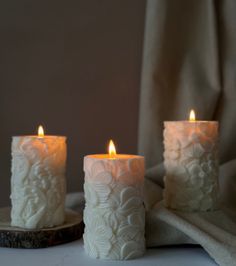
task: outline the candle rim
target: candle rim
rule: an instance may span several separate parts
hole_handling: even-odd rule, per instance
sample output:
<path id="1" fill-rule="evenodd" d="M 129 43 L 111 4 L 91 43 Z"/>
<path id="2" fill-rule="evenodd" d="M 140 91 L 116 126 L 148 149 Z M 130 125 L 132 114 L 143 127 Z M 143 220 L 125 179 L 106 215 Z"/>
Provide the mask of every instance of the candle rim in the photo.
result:
<path id="1" fill-rule="evenodd" d="M 177 122 L 186 123 L 219 123 L 219 121 L 215 120 L 197 120 L 193 121 L 187 120 L 178 120 L 174 121 L 164 121 L 164 123 L 179 123 Z"/>
<path id="2" fill-rule="evenodd" d="M 36 135 L 14 135 L 16 136 L 12 136 L 12 138 L 19 138 L 23 137 L 38 138 L 42 139 L 45 138 L 67 138 L 66 136 L 60 135 L 46 135 L 42 136 Z"/>
<path id="3" fill-rule="evenodd" d="M 111 157 L 110 156 L 108 153 L 105 153 L 101 154 L 91 154 L 84 156 L 85 158 L 102 159 L 114 159 L 119 160 L 131 158 L 138 158 L 136 159 L 141 158 L 139 159 L 143 158 L 144 160 L 144 156 L 140 155 L 128 154 L 116 154 L 115 156 Z"/>

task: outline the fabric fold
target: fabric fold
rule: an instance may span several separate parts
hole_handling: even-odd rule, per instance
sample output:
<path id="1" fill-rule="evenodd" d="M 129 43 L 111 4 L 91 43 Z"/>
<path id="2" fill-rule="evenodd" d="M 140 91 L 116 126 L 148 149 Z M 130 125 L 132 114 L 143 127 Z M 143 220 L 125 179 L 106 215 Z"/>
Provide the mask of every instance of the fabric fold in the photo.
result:
<path id="1" fill-rule="evenodd" d="M 200 244 L 218 264 L 223 266 L 236 265 L 236 224 L 227 216 L 223 210 L 221 210 L 210 212 L 205 212 L 187 213 L 176 211 L 166 209 L 160 201 L 148 214 L 147 233 L 147 246 L 157 246 L 177 244 Z M 155 236 L 156 238 L 151 234 L 156 231 L 161 232 Z M 148 228 L 151 224 L 153 228 Z"/>

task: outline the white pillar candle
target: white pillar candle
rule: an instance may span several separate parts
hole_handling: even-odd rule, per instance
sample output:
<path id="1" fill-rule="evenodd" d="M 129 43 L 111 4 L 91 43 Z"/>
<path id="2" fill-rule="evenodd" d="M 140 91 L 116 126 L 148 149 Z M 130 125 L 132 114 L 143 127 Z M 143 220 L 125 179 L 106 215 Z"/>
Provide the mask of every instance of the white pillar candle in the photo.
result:
<path id="1" fill-rule="evenodd" d="M 11 225 L 23 228 L 32 229 L 36 229 L 56 226 L 64 223 L 64 206 L 66 189 L 65 174 L 66 152 L 66 137 L 62 136 L 51 136 L 40 134 L 37 136 L 17 136 L 13 137 L 12 146 L 12 160 L 11 195 L 12 208 L 11 215 Z"/>
<path id="2" fill-rule="evenodd" d="M 142 194 L 144 175 L 144 157 L 132 155 L 116 155 L 113 151 L 113 155 L 104 154 L 94 155 L 89 155 L 84 158 L 85 181 L 84 185 L 86 205 L 84 212 L 85 231 L 83 236 L 86 253 L 92 257 L 97 258 L 119 260 L 123 260 L 135 258 L 141 256 L 145 250 L 144 228 L 145 224 L 145 212 Z"/>
<path id="3" fill-rule="evenodd" d="M 164 203 L 167 207 L 178 210 L 187 211 L 209 211 L 217 208 L 218 184 L 218 122 L 214 121 L 196 121 L 193 111 L 191 114 L 190 121 L 174 121 L 164 122 L 164 149 L 164 163 L 166 171 L 166 175 L 164 178 L 165 187 L 164 192 Z"/>

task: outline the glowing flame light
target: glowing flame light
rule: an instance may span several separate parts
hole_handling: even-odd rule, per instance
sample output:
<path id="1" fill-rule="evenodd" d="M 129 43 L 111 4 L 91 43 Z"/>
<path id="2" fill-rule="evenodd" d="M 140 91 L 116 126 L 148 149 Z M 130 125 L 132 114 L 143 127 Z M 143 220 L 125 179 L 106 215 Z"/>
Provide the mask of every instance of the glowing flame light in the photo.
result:
<path id="1" fill-rule="evenodd" d="M 44 137 L 44 130 L 42 126 L 40 125 L 38 128 L 38 137 Z"/>
<path id="2" fill-rule="evenodd" d="M 110 140 L 109 143 L 109 156 L 111 157 L 115 157 L 116 153 L 115 145 L 114 144 L 112 140 Z"/>
<path id="3" fill-rule="evenodd" d="M 194 110 L 191 110 L 190 113 L 189 117 L 189 121 L 193 122 L 197 120 L 195 118 L 195 114 Z"/>

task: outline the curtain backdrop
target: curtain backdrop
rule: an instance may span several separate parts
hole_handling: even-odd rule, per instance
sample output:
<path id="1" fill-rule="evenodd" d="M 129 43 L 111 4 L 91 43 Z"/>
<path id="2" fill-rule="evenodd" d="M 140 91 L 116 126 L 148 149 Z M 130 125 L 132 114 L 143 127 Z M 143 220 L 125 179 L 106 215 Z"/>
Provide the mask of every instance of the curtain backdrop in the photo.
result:
<path id="1" fill-rule="evenodd" d="M 139 153 L 145 156 L 147 169 L 146 176 L 146 206 L 150 210 L 147 216 L 147 240 L 149 246 L 156 246 L 164 244 L 189 243 L 200 243 L 220 265 L 236 265 L 236 225 L 235 212 L 231 210 L 236 207 L 236 14 L 236 0 L 217 1 L 209 0 L 148 0 L 147 4 L 141 88 L 139 129 Z M 188 118 L 189 112 L 193 107 L 199 120 L 218 120 L 220 124 L 220 198 L 229 208 L 227 213 L 222 211 L 214 213 L 187 215 L 165 209 L 159 202 L 162 197 L 163 179 L 164 171 L 162 163 L 163 159 L 163 120 L 184 120 Z M 161 229 L 166 230 L 169 235 L 168 239 L 162 234 Z M 223 220 L 219 224 L 215 220 Z"/>

